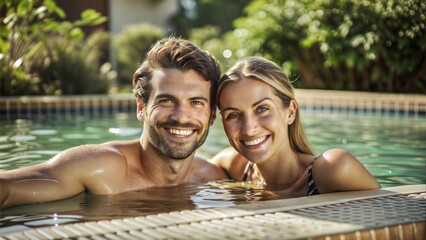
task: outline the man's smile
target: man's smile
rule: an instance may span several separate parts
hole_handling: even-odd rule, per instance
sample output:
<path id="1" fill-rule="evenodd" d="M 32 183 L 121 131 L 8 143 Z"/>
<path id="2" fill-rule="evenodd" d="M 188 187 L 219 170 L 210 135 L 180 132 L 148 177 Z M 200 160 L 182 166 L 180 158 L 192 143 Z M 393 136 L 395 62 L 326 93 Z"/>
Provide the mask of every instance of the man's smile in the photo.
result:
<path id="1" fill-rule="evenodd" d="M 175 135 L 179 137 L 186 137 L 192 134 L 193 132 L 194 134 L 194 130 L 190 129 L 177 129 L 169 128 L 165 128 L 170 134 Z"/>

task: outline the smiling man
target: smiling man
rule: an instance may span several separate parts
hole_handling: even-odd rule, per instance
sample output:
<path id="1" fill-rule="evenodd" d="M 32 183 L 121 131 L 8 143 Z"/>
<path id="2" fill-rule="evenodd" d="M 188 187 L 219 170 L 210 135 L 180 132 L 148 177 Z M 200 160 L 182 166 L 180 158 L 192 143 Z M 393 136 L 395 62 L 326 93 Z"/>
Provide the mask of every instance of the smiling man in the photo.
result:
<path id="1" fill-rule="evenodd" d="M 205 160 L 195 156 L 195 152 L 204 142 L 208 134 L 208 130 L 215 120 L 215 91 L 220 75 L 219 65 L 212 56 L 185 39 L 167 38 L 156 43 L 147 54 L 146 59 L 136 71 L 133 78 L 134 91 L 137 101 L 137 119 L 143 123 L 143 132 L 140 139 L 128 141 L 114 141 L 101 144 L 79 146 L 63 151 L 48 161 L 37 165 L 8 171 L 0 172 L 0 188 L 1 208 L 22 204 L 51 201 L 68 198 L 85 191 L 95 194 L 115 194 L 152 187 L 172 186 L 187 183 L 202 182 L 227 178 L 223 171 Z"/>

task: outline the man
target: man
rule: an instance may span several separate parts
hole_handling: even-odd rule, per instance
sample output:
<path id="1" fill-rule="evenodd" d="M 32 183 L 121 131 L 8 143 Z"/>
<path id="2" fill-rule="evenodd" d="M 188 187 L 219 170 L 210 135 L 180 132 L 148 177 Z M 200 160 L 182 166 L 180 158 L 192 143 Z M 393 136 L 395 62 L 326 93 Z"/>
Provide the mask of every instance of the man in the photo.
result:
<path id="1" fill-rule="evenodd" d="M 132 141 L 115 141 L 94 145 L 85 145 L 71 148 L 60 153 L 47 162 L 24 168 L 0 172 L 1 208 L 22 204 L 58 200 L 68 198 L 85 191 L 95 194 L 114 194 L 158 186 L 169 186 L 192 182 L 199 182 L 226 178 L 223 172 L 212 164 L 195 156 L 195 150 L 202 145 L 207 136 L 209 125 L 213 124 L 215 117 L 215 89 L 220 76 L 220 67 L 211 55 L 186 40 L 174 38 L 168 38 L 157 42 L 148 53 L 146 59 L 135 73 L 133 79 L 134 92 L 137 99 L 137 119 L 143 123 L 143 132 L 140 138 Z"/>

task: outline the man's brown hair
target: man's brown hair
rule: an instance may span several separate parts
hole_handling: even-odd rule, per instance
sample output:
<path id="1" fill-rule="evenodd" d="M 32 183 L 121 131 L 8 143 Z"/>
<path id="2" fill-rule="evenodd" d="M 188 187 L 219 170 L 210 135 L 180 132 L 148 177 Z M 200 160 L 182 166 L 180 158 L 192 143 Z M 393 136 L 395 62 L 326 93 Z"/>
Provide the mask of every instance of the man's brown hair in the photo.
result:
<path id="1" fill-rule="evenodd" d="M 221 72 L 220 67 L 218 63 L 211 54 L 199 48 L 194 44 L 187 40 L 172 37 L 163 39 L 154 44 L 146 56 L 145 60 L 136 71 L 133 76 L 133 81 L 134 93 L 137 98 L 140 98 L 145 105 L 148 101 L 151 90 L 151 84 L 150 84 L 154 70 L 161 68 L 169 68 L 184 71 L 193 70 L 203 77 L 207 81 L 211 81 L 210 104 L 212 110 L 215 105 L 217 84 L 220 78 Z"/>

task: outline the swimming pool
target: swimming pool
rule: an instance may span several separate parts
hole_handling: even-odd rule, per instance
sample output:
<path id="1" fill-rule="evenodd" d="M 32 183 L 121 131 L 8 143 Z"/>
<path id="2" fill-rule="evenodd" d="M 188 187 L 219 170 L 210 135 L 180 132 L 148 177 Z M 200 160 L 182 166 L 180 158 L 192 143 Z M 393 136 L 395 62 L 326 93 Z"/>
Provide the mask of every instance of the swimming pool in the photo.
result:
<path id="1" fill-rule="evenodd" d="M 425 183 L 426 157 L 426 122 L 424 118 L 407 118 L 396 115 L 386 116 L 368 113 L 364 114 L 343 112 L 343 113 L 322 111 L 321 113 L 304 109 L 302 114 L 305 130 L 317 153 L 329 148 L 338 147 L 345 148 L 354 154 L 378 180 L 383 187 L 387 187 Z M 67 200 L 35 205 L 25 205 L 2 210 L 0 222 L 3 231 L 80 221 L 107 219 L 128 216 L 139 216 L 155 213 L 189 209 L 201 209 L 215 207 L 225 207 L 278 198 L 265 194 L 262 190 L 235 188 L 220 188 L 206 184 L 202 185 L 185 185 L 177 187 L 152 189 L 113 196 L 96 196 L 88 194 L 82 194 Z M 75 116 L 66 114 L 52 118 L 5 120 L 0 121 L 0 171 L 34 164 L 45 161 L 60 151 L 73 146 L 89 143 L 98 143 L 110 140 L 131 139 L 139 137 L 142 124 L 135 119 L 135 113 L 100 114 L 95 116 Z M 207 158 L 229 145 L 219 119 L 210 130 L 209 136 L 198 154 Z M 278 196 L 279 199 L 287 196 Z"/>
<path id="2" fill-rule="evenodd" d="M 388 187 L 413 184 L 426 183 L 426 121 L 422 118 L 385 118 L 372 115 L 344 115 L 336 113 L 310 113 L 305 111 L 302 115 L 302 120 L 307 134 L 317 153 L 336 147 L 347 149 L 359 159 L 378 180 L 383 187 Z M 0 170 L 6 170 L 34 164 L 45 161 L 61 151 L 73 146 L 91 143 L 99 143 L 111 140 L 121 140 L 138 138 L 141 133 L 141 123 L 136 120 L 134 113 L 118 113 L 118 114 L 95 118 L 91 116 L 67 117 L 62 118 L 38 120 L 19 119 L 14 121 L 6 121 L 0 122 Z M 219 118 L 210 130 L 206 143 L 198 151 L 198 155 L 208 158 L 227 146 L 228 142 L 222 128 Z"/>

